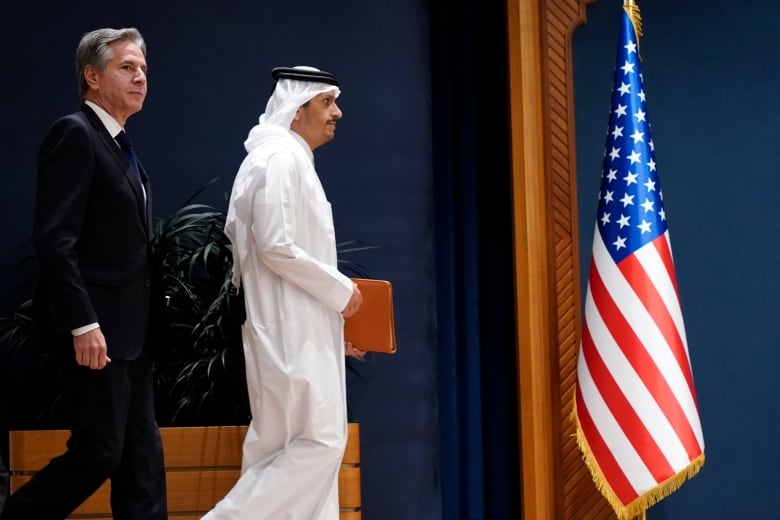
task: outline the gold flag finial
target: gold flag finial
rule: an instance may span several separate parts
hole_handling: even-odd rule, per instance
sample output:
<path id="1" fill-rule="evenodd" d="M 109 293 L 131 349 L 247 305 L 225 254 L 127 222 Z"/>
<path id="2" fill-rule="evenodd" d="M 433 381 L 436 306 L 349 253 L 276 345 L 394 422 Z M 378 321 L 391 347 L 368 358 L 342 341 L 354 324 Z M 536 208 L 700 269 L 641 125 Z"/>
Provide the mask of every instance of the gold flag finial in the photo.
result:
<path id="1" fill-rule="evenodd" d="M 637 53 L 639 56 L 639 41 L 642 35 L 642 24 L 640 10 L 638 5 L 635 0 L 624 0 L 624 9 L 627 13 L 633 25 L 637 40 Z"/>

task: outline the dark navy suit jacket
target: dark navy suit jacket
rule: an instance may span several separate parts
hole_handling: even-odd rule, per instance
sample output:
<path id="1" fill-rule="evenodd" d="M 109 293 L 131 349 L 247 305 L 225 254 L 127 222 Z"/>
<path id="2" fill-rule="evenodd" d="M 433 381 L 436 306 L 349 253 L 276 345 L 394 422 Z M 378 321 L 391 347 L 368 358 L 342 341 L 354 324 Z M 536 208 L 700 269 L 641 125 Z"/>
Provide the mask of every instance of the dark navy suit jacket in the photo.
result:
<path id="1" fill-rule="evenodd" d="M 142 166 L 146 197 L 134 177 L 127 159 L 93 110 L 84 104 L 80 111 L 63 117 L 53 123 L 40 146 L 33 234 L 39 269 L 35 298 L 37 315 L 45 329 L 44 336 L 65 338 L 74 329 L 94 322 L 98 322 L 106 339 L 110 359 L 136 359 L 145 346 L 154 284 L 151 238 L 151 186 Z M 55 343 L 72 345 L 72 341 Z"/>

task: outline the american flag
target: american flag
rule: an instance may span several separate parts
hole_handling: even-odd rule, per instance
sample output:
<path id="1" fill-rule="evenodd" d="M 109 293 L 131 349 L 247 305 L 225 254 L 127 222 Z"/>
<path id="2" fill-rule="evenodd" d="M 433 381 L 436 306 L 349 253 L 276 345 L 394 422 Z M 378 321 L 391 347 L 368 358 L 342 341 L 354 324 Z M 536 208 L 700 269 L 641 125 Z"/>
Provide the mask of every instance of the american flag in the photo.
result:
<path id="1" fill-rule="evenodd" d="M 642 35 L 638 7 L 631 1 L 623 9 L 607 135 L 579 353 L 574 414 L 579 445 L 596 484 L 621 520 L 633 518 L 678 488 L 687 479 L 696 474 L 704 462 L 704 445 L 680 303 L 660 182 L 657 170 L 638 50 L 638 35 Z"/>

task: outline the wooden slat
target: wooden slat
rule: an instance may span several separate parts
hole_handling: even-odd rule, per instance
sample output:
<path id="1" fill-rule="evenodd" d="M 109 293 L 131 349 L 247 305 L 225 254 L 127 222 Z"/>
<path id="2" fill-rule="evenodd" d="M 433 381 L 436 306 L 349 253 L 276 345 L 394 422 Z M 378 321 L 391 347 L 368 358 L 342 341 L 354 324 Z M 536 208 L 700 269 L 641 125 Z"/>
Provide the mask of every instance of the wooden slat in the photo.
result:
<path id="1" fill-rule="evenodd" d="M 360 468 L 347 466 L 342 465 L 339 474 L 339 505 L 342 507 L 361 507 L 361 481 Z"/>
<path id="2" fill-rule="evenodd" d="M 194 512 L 207 511 L 212 507 L 228 492 L 239 477 L 239 470 L 212 470 L 168 471 L 166 475 L 168 506 L 169 512 Z M 94 515 L 110 512 L 110 482 L 106 482 L 88 499 L 75 510 L 73 515 Z M 14 489 L 32 478 L 32 476 L 14 477 Z"/>
<path id="3" fill-rule="evenodd" d="M 211 427 L 167 427 L 160 430 L 164 448 L 166 468 L 217 467 L 241 467 L 241 448 L 246 432 L 247 426 L 215 426 Z M 68 430 L 9 431 L 10 468 L 17 473 L 33 472 L 42 467 L 52 458 L 64 452 L 69 434 Z M 360 462 L 359 423 L 349 423 L 347 444 L 344 457 L 344 463 L 355 464 Z"/>
<path id="4" fill-rule="evenodd" d="M 64 452 L 66 442 L 69 436 L 69 430 L 43 430 L 39 431 L 9 431 L 9 467 L 12 472 L 26 472 L 35 471 L 47 464 L 50 459 Z"/>
<path id="5" fill-rule="evenodd" d="M 212 427 L 175 427 L 161 428 L 166 468 L 217 467 L 240 467 L 241 461 L 242 446 L 247 428 L 246 426 L 216 426 Z"/>
<path id="6" fill-rule="evenodd" d="M 200 520 L 204 513 L 199 512 L 195 514 L 188 513 L 190 514 L 169 513 L 168 520 Z M 340 513 L 339 520 L 362 520 L 361 511 L 341 511 Z M 91 520 L 113 520 L 113 516 L 95 516 L 91 515 L 89 516 L 74 516 L 68 517 L 68 520 L 88 519 Z"/>
<path id="7" fill-rule="evenodd" d="M 169 513 L 199 512 L 204 513 L 216 504 L 229 490 L 238 478 L 239 474 L 237 470 L 168 471 L 166 475 Z M 339 475 L 339 506 L 346 509 L 359 509 L 361 505 L 361 477 L 359 468 L 351 466 L 342 466 Z M 110 483 L 107 482 L 76 510 L 71 518 L 77 518 L 83 515 L 96 515 L 110 512 L 109 498 L 110 494 Z M 14 476 L 11 480 L 11 488 L 12 492 L 30 479 L 29 476 Z"/>
<path id="8" fill-rule="evenodd" d="M 241 467 L 241 449 L 247 426 L 217 426 L 213 427 L 161 428 L 161 435 L 164 447 L 165 463 L 167 468 L 217 467 Z M 64 452 L 69 434 L 68 430 L 42 430 L 38 431 L 9 431 L 10 466 L 14 471 L 21 472 L 34 471 L 42 467 L 52 458 Z"/>
<path id="9" fill-rule="evenodd" d="M 360 438 L 359 423 L 348 423 L 348 434 L 346 447 L 342 462 L 345 464 L 360 464 Z"/>
<path id="10" fill-rule="evenodd" d="M 196 511 L 208 511 L 220 500 L 225 496 L 239 478 L 240 470 L 214 470 L 210 471 L 198 471 L 170 472 L 167 481 L 171 484 L 167 491 L 169 511 L 177 512 Z"/>
<path id="11" fill-rule="evenodd" d="M 200 512 L 195 513 L 182 514 L 176 513 L 169 513 L 168 520 L 200 520 L 204 514 Z M 95 520 L 113 520 L 113 516 L 96 516 L 92 515 L 86 516 L 76 515 L 78 516 L 74 516 L 68 517 L 68 520 L 84 519 Z M 339 520 L 344 520 L 343 516 Z"/>
<path id="12" fill-rule="evenodd" d="M 342 510 L 340 513 L 339 520 L 362 520 L 362 516 L 360 511 L 348 511 Z M 200 520 L 203 516 L 202 514 L 192 515 L 169 514 L 168 520 Z M 90 517 L 90 520 L 112 520 L 112 517 Z"/>

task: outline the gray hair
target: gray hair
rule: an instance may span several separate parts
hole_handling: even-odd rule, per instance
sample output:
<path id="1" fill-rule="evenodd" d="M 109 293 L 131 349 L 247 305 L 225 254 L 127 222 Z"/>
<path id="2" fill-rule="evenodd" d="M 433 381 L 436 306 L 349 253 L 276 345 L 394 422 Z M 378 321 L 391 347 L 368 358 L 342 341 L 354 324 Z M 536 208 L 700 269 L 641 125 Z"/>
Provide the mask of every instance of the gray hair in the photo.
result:
<path id="1" fill-rule="evenodd" d="M 100 71 L 105 70 L 106 64 L 114 56 L 110 45 L 117 41 L 126 40 L 137 44 L 146 57 L 146 45 L 142 35 L 135 27 L 117 29 L 105 28 L 94 30 L 83 35 L 78 46 L 76 54 L 76 71 L 80 98 L 84 99 L 89 89 L 84 74 L 85 67 L 89 65 Z"/>

